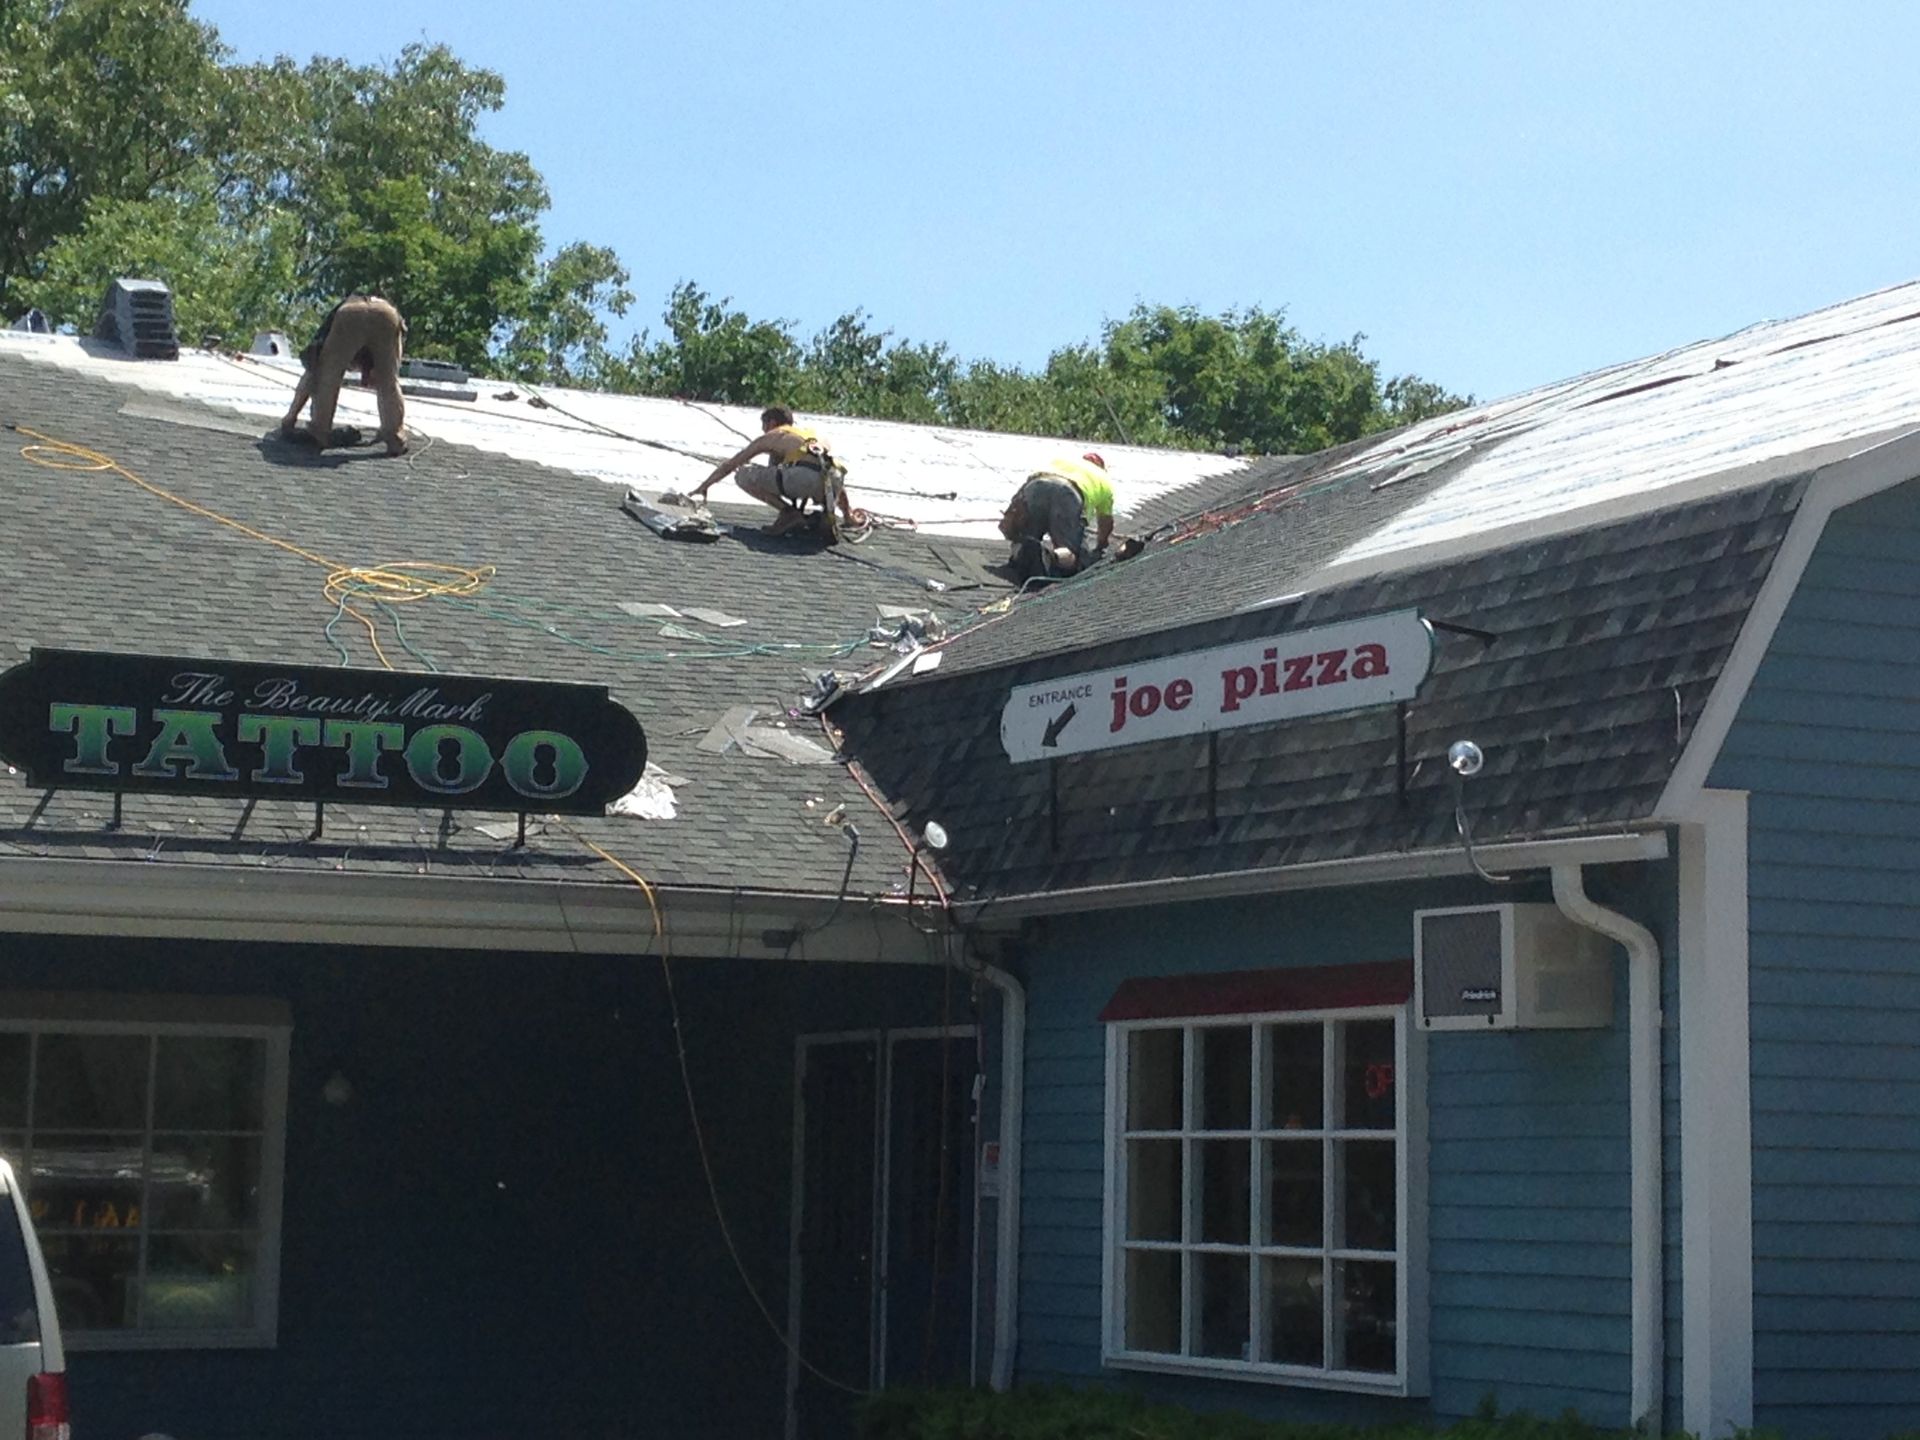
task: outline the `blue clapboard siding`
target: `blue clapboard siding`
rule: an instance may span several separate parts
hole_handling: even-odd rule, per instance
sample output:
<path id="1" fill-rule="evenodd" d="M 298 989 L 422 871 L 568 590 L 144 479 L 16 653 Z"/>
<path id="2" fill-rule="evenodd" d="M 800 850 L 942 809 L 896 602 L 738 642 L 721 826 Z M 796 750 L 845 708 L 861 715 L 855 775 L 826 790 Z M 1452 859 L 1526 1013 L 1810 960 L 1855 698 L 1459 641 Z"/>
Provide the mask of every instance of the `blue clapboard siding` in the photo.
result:
<path id="1" fill-rule="evenodd" d="M 1052 920 L 1027 948 L 1029 1015 L 1020 1374 L 1025 1381 L 1111 1384 L 1198 1409 L 1233 1409 L 1276 1418 L 1369 1421 L 1470 1414 L 1489 1396 L 1502 1410 L 1577 1411 L 1607 1425 L 1623 1422 L 1628 1405 L 1629 1213 L 1626 1030 L 1438 1035 L 1428 1037 L 1431 1398 L 1397 1402 L 1271 1384 L 1105 1370 L 1101 1366 L 1105 1033 L 1096 1016 L 1126 977 L 1407 958 L 1412 950 L 1412 912 L 1428 906 L 1549 897 L 1538 891 L 1493 893 L 1481 883 L 1436 883 L 1305 894 Z M 1628 909 L 1671 937 L 1672 876 L 1663 865 L 1640 875 L 1633 889 L 1609 893 L 1605 874 L 1591 880 L 1595 897 Z M 1678 1274 L 1678 1175 L 1671 1184 L 1674 1274 Z M 1677 1339 L 1677 1282 L 1669 1282 Z"/>
<path id="2" fill-rule="evenodd" d="M 1920 1425 L 1920 1047 L 1920 646 L 1920 487 L 1912 483 L 1836 513 L 1806 571 L 1715 768 L 1712 784 L 1750 791 L 1750 947 L 1754 1163 L 1755 1423 L 1799 1435 L 1865 1440 Z"/>
<path id="3" fill-rule="evenodd" d="M 693 1144 L 657 962 L 642 957 L 474 954 L 0 936 L 9 986 L 30 990 L 273 996 L 289 1002 L 292 1021 L 278 1347 L 268 1351 L 73 1352 L 69 1355 L 78 1433 L 114 1438 L 158 1432 L 201 1440 L 453 1439 L 521 1435 L 740 1437 L 782 1433 L 787 1358 L 727 1258 Z M 722 1199 L 745 1267 L 776 1317 L 786 1317 L 794 1037 L 799 1033 L 938 1023 L 943 997 L 931 970 L 686 960 L 675 966 L 691 1068 Z M 326 1105 L 320 1090 L 336 1069 L 350 1077 L 356 1097 L 345 1108 Z"/>

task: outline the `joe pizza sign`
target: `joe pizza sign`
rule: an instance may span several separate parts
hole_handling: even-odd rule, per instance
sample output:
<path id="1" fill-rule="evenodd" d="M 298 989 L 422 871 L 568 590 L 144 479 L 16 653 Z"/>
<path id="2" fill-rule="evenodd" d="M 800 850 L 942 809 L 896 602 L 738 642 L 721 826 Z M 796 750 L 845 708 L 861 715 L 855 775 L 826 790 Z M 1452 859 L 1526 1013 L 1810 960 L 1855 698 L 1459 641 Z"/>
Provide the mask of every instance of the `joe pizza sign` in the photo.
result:
<path id="1" fill-rule="evenodd" d="M 1248 725 L 1262 724 L 1411 699 L 1428 673 L 1432 657 L 1432 633 L 1416 610 L 1405 610 L 1015 687 L 1003 711 L 1000 736 L 1009 759 L 1018 763 Z"/>

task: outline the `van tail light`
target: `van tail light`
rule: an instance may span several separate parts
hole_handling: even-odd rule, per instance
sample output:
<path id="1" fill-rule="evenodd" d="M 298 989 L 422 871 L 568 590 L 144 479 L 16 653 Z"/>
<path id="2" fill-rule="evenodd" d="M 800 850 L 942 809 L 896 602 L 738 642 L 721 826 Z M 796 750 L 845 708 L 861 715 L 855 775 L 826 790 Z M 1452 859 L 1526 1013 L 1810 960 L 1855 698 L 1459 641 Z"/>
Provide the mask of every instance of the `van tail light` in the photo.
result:
<path id="1" fill-rule="evenodd" d="M 30 1376 L 27 1383 L 27 1415 L 26 1440 L 71 1440 L 70 1409 L 66 1375 L 62 1373 L 42 1372 Z"/>

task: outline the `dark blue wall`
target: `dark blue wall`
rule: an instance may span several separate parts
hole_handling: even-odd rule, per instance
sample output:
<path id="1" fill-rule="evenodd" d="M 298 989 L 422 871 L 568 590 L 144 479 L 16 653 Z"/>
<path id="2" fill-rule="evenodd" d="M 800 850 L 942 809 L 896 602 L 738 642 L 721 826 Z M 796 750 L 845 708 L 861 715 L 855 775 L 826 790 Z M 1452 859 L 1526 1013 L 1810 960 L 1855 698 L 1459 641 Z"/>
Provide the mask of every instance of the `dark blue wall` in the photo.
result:
<path id="1" fill-rule="evenodd" d="M 516 1437 L 531 1435 L 741 1437 L 781 1433 L 787 1356 L 746 1295 L 723 1249 L 691 1137 L 658 962 L 644 959 L 96 940 L 0 935 L 8 987 L 31 990 L 258 995 L 286 998 L 293 1016 L 278 1348 L 259 1351 L 76 1352 L 69 1358 L 79 1434 L 117 1440 L 160 1430 L 186 1440 Z M 731 1223 L 750 1272 L 776 1317 L 785 1317 L 795 1034 L 940 1021 L 939 974 L 896 967 L 676 961 L 675 973 L 702 1119 Z M 351 1104 L 332 1108 L 320 1090 L 337 1069 L 355 1086 Z M 958 986 L 956 1023 L 972 1018 Z"/>

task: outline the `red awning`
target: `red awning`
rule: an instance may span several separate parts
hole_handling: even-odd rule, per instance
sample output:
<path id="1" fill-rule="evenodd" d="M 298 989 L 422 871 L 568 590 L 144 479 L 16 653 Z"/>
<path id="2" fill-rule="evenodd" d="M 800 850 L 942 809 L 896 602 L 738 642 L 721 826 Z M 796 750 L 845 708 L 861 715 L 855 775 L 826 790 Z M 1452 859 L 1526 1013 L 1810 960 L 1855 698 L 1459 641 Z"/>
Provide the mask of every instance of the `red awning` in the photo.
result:
<path id="1" fill-rule="evenodd" d="M 1102 1023 L 1144 1020 L 1398 1005 L 1407 1002 L 1413 992 L 1412 960 L 1341 965 L 1257 970 L 1165 977 L 1136 977 L 1122 982 L 1100 1014 Z"/>

